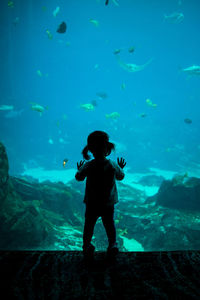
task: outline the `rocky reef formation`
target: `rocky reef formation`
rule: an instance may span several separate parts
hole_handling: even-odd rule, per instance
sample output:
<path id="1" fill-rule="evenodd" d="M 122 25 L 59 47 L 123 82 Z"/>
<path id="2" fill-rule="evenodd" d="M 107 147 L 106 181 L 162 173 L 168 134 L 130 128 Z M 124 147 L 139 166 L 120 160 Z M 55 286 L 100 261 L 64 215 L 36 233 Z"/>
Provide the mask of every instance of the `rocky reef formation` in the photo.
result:
<path id="1" fill-rule="evenodd" d="M 171 181 L 167 180 L 163 181 L 157 194 L 154 198 L 157 204 L 163 206 L 171 208 L 189 210 L 199 211 L 200 213 L 200 179 L 198 178 L 193 177 L 189 178 L 188 176 L 184 175 L 176 175 Z"/>
<path id="2" fill-rule="evenodd" d="M 9 173 L 8 175 L 9 169 L 8 159 L 7 155 L 6 150 L 3 144 L 1 142 L 0 144 L 0 198 L 1 202 L 6 198 L 8 191 L 8 184 L 7 184 L 9 177 Z"/>
<path id="3" fill-rule="evenodd" d="M 61 182 L 53 183 L 49 181 L 40 183 L 34 179 L 25 177 L 16 178 L 8 175 L 8 160 L 4 146 L 0 144 L 0 222 L 0 250 L 82 250 L 82 235 L 84 223 L 84 206 L 83 202 L 84 190 L 84 184 L 72 180 L 68 185 Z M 153 178 L 153 184 L 162 181 L 159 191 L 155 196 L 147 198 L 145 192 L 131 186 L 122 183 L 118 183 L 119 197 L 119 202 L 115 210 L 115 220 L 119 247 L 120 251 L 150 251 L 183 250 L 200 250 L 200 214 L 199 201 L 200 179 L 184 176 L 177 176 L 170 181 L 166 181 L 161 178 Z M 93 242 L 97 250 L 102 251 L 107 248 L 107 239 L 101 220 L 97 221 L 95 228 Z M 150 186 L 150 178 L 144 178 L 143 183 L 147 181 Z"/>

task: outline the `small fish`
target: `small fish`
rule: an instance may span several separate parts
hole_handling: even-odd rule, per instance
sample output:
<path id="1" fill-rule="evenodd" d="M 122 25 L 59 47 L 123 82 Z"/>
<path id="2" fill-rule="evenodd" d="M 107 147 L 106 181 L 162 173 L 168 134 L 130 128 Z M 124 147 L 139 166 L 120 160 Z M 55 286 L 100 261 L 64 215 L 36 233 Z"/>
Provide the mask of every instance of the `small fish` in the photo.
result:
<path id="1" fill-rule="evenodd" d="M 90 21 L 89 19 L 90 23 L 94 24 L 97 28 L 99 25 L 99 21 L 98 21 L 94 19 L 90 19 Z"/>
<path id="2" fill-rule="evenodd" d="M 128 51 L 129 53 L 133 53 L 135 50 L 135 48 L 133 46 L 129 48 Z"/>
<path id="3" fill-rule="evenodd" d="M 58 5 L 53 12 L 53 16 L 56 17 L 60 11 L 60 7 Z"/>
<path id="4" fill-rule="evenodd" d="M 12 1 L 8 1 L 8 7 L 13 8 L 14 8 L 14 2 Z"/>
<path id="5" fill-rule="evenodd" d="M 105 99 L 109 96 L 104 92 L 97 92 L 96 94 L 99 98 L 104 99 Z"/>
<path id="6" fill-rule="evenodd" d="M 59 143 L 64 144 L 66 144 L 65 140 L 63 138 L 59 138 Z"/>
<path id="7" fill-rule="evenodd" d="M 105 5 L 108 5 L 109 1 L 110 0 L 106 0 Z"/>
<path id="8" fill-rule="evenodd" d="M 141 113 L 140 116 L 141 117 L 143 118 L 147 116 L 147 114 L 145 113 Z"/>
<path id="9" fill-rule="evenodd" d="M 125 90 L 126 86 L 125 83 L 122 83 L 121 86 L 121 90 Z"/>
<path id="10" fill-rule="evenodd" d="M 47 111 L 48 107 L 47 106 L 45 107 L 39 104 L 31 102 L 30 105 L 31 103 L 31 109 L 40 113 L 40 116 L 42 116 L 42 114 L 46 108 Z"/>
<path id="11" fill-rule="evenodd" d="M 63 161 L 63 167 L 65 167 L 68 161 L 68 159 L 66 157 Z"/>
<path id="12" fill-rule="evenodd" d="M 117 112 L 113 112 L 109 114 L 107 114 L 105 115 L 107 119 L 111 119 L 115 120 L 119 118 L 120 116 L 121 115 Z"/>
<path id="13" fill-rule="evenodd" d="M 150 99 L 146 99 L 147 106 L 148 105 L 152 107 L 157 107 L 157 104 L 153 103 L 152 102 Z"/>
<path id="14" fill-rule="evenodd" d="M 53 140 L 50 138 L 49 137 L 48 143 L 52 145 L 53 144 L 54 144 Z"/>
<path id="15" fill-rule="evenodd" d="M 121 49 L 115 49 L 113 52 L 114 55 L 116 55 L 120 53 L 121 51 Z"/>
<path id="16" fill-rule="evenodd" d="M 184 121 L 186 124 L 191 124 L 192 122 L 192 120 L 188 118 L 185 118 Z"/>
<path id="17" fill-rule="evenodd" d="M 81 104 L 80 107 L 86 111 L 93 111 L 95 108 L 93 104 L 91 103 L 87 103 L 85 104 Z"/>
<path id="18" fill-rule="evenodd" d="M 14 106 L 12 105 L 0 105 L 0 110 L 3 111 L 10 111 L 14 109 Z"/>
<path id="19" fill-rule="evenodd" d="M 98 69 L 99 68 L 99 64 L 95 64 L 94 69 Z"/>
<path id="20" fill-rule="evenodd" d="M 177 12 L 173 13 L 169 15 L 164 15 L 164 20 L 165 20 L 171 23 L 177 24 L 183 21 L 184 17 L 183 13 L 180 13 Z"/>
<path id="21" fill-rule="evenodd" d="M 39 70 L 36 71 L 36 72 L 39 77 L 42 77 L 42 72 Z"/>
<path id="22" fill-rule="evenodd" d="M 65 33 L 67 28 L 67 26 L 65 22 L 62 22 L 58 27 L 57 32 L 60 33 Z"/>
<path id="23" fill-rule="evenodd" d="M 51 41 L 53 38 L 53 36 L 49 30 L 46 30 L 46 32 L 48 36 L 48 37 Z"/>

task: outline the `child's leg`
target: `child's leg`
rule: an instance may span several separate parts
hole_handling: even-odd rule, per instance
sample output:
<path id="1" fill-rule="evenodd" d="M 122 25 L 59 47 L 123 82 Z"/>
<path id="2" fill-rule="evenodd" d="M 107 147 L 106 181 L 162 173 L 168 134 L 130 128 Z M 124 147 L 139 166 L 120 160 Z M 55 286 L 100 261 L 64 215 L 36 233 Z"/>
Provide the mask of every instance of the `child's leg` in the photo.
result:
<path id="1" fill-rule="evenodd" d="M 110 206 L 112 207 L 106 207 L 104 213 L 102 215 L 102 221 L 106 231 L 108 239 L 109 245 L 110 246 L 114 245 L 116 242 L 116 231 L 114 221 L 114 206 Z"/>
<path id="2" fill-rule="evenodd" d="M 94 228 L 94 227 L 98 218 L 99 217 L 95 214 L 91 208 L 86 207 L 85 218 L 84 230 L 83 235 L 83 248 L 89 247 L 92 239 Z"/>

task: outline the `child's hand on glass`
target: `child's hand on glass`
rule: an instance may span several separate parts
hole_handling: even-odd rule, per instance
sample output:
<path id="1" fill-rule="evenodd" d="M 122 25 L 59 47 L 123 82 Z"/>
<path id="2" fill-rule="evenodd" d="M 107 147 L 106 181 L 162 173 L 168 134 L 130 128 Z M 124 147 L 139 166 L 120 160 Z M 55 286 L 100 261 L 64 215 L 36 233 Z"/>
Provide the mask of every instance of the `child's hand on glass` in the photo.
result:
<path id="1" fill-rule="evenodd" d="M 124 158 L 119 159 L 118 157 L 117 159 L 118 165 L 123 169 L 125 167 L 126 163 Z"/>
<path id="2" fill-rule="evenodd" d="M 79 170 L 82 166 L 84 164 L 85 160 L 82 161 L 82 159 L 79 164 L 77 161 L 77 169 Z"/>

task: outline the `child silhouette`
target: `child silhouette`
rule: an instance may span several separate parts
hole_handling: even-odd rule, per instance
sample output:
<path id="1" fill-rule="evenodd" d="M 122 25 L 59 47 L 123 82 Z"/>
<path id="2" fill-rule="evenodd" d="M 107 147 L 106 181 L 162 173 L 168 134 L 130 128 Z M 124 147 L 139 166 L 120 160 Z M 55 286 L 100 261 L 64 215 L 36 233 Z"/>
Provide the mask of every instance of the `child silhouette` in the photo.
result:
<path id="1" fill-rule="evenodd" d="M 114 206 L 118 201 L 118 196 L 115 179 L 122 180 L 124 177 L 123 169 L 126 164 L 125 160 L 117 158 L 118 164 L 113 161 L 106 158 L 115 148 L 114 144 L 109 141 L 109 137 L 107 133 L 102 131 L 94 131 L 88 136 L 86 145 L 82 152 L 84 159 L 89 160 L 90 158 L 87 151 L 89 151 L 93 154 L 94 158 L 88 162 L 80 161 L 77 165 L 78 170 L 75 176 L 76 180 L 82 181 L 86 178 L 86 184 L 84 202 L 86 204 L 85 219 L 83 238 L 83 251 L 84 255 L 92 255 L 94 251 L 95 247 L 90 243 L 93 235 L 94 227 L 98 218 L 101 217 L 107 234 L 109 245 L 107 250 L 108 254 L 116 254 L 118 251 L 116 240 L 116 231 L 114 221 Z"/>

